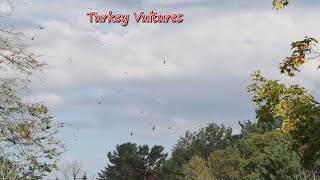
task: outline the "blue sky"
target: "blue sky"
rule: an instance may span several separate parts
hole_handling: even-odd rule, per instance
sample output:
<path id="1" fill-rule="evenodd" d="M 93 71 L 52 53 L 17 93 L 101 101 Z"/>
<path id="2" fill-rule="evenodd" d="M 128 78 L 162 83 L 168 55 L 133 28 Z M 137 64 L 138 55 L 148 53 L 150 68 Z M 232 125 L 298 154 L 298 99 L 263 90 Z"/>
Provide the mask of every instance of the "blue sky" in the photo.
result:
<path id="1" fill-rule="evenodd" d="M 250 83 L 250 75 L 254 70 L 261 69 L 263 74 L 270 78 L 276 78 L 293 83 L 301 83 L 311 91 L 316 88 L 316 61 L 304 66 L 304 71 L 293 80 L 279 74 L 278 65 L 285 56 L 290 54 L 290 42 L 302 39 L 305 35 L 317 37 L 320 28 L 316 20 L 320 17 L 319 2 L 314 0 L 292 1 L 287 9 L 278 12 L 272 9 L 271 1 L 253 0 L 247 1 L 233 0 L 229 1 L 213 0 L 162 0 L 158 1 L 142 0 L 140 4 L 135 1 L 99 1 L 57 0 L 53 1 L 31 0 L 24 4 L 17 4 L 14 15 L 0 21 L 25 31 L 26 41 L 34 51 L 45 56 L 40 57 L 49 63 L 50 67 L 45 70 L 40 79 L 34 77 L 32 85 L 33 97 L 39 100 L 44 100 L 49 106 L 57 121 L 71 123 L 72 127 L 66 127 L 61 135 L 69 150 L 64 154 L 62 163 L 78 160 L 90 173 L 98 173 L 107 163 L 107 152 L 114 149 L 116 145 L 130 141 L 138 144 L 163 145 L 168 153 L 179 138 L 188 129 L 195 130 L 212 122 L 232 127 L 235 132 L 239 132 L 238 121 L 254 120 L 254 106 L 245 87 Z M 184 22 L 179 24 L 143 24 L 134 22 L 132 11 L 150 11 L 151 9 L 160 13 L 184 13 Z M 92 27 L 86 14 L 91 7 L 99 13 L 105 13 L 110 10 L 130 15 L 129 23 L 125 28 L 119 24 L 102 24 Z M 153 124 L 157 125 L 155 131 L 151 130 Z M 39 30 L 38 25 L 43 26 L 45 30 Z M 100 46 L 103 42 L 111 45 Z M 35 37 L 33 42 L 27 37 Z M 162 65 L 165 59 L 168 66 Z M 134 135 L 130 136 L 131 131 Z"/>

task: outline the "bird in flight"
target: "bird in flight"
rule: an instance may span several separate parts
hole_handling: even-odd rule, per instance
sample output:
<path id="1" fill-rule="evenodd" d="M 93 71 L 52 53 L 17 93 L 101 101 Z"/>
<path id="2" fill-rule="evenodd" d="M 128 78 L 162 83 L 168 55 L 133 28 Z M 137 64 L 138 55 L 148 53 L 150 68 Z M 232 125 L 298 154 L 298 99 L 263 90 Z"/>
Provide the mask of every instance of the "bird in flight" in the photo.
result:
<path id="1" fill-rule="evenodd" d="M 31 40 L 34 40 L 34 38 L 33 36 Z"/>
<path id="2" fill-rule="evenodd" d="M 165 64 L 167 62 L 165 61 L 162 63 Z"/>
<path id="3" fill-rule="evenodd" d="M 101 102 L 98 103 L 101 104 Z"/>
<path id="4" fill-rule="evenodd" d="M 143 109 L 141 112 L 142 113 L 144 113 Z"/>
<path id="5" fill-rule="evenodd" d="M 94 8 L 89 8 L 87 9 L 92 10 Z"/>
<path id="6" fill-rule="evenodd" d="M 41 29 L 45 29 L 39 25 L 38 27 Z"/>
<path id="7" fill-rule="evenodd" d="M 155 124 L 153 127 L 153 130 L 155 130 Z"/>
<path id="8" fill-rule="evenodd" d="M 123 73 L 127 74 L 129 73 L 125 72 Z"/>
<path id="9" fill-rule="evenodd" d="M 137 1 L 137 3 L 141 3 L 141 1 Z"/>
<path id="10" fill-rule="evenodd" d="M 132 131 L 131 133 L 131 137 L 133 135 Z"/>
<path id="11" fill-rule="evenodd" d="M 72 61 L 69 57 L 69 61 L 72 62 Z"/>
<path id="12" fill-rule="evenodd" d="M 171 129 L 171 127 L 170 127 L 167 129 Z"/>

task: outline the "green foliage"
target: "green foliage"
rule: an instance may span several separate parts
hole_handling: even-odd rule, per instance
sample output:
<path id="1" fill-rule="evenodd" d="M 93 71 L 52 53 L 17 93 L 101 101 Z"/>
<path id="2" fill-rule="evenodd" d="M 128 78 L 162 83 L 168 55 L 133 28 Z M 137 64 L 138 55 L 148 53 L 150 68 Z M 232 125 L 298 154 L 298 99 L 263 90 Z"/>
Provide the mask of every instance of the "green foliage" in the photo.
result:
<path id="1" fill-rule="evenodd" d="M 256 116 L 259 121 L 266 121 L 279 116 L 283 119 L 282 130 L 286 133 L 290 134 L 292 138 L 291 147 L 302 157 L 303 165 L 306 167 L 311 167 L 320 157 L 320 115 L 320 107 L 318 102 L 310 95 L 309 95 L 305 89 L 297 85 L 292 85 L 288 87 L 284 84 L 280 84 L 277 80 L 268 80 L 261 76 L 259 72 L 253 74 L 253 79 L 254 83 L 248 87 L 248 91 L 255 93 L 252 99 L 257 105 Z"/>
<path id="2" fill-rule="evenodd" d="M 281 128 L 282 122 L 281 118 L 278 117 L 273 120 L 264 121 L 260 121 L 256 123 L 254 122 L 248 121 L 242 122 L 244 123 L 239 122 L 239 124 L 241 127 L 241 132 L 240 136 L 241 138 L 245 138 L 253 134 L 261 134 L 275 130 L 279 128 Z"/>
<path id="3" fill-rule="evenodd" d="M 300 71 L 299 67 L 309 60 L 315 59 L 319 57 L 319 53 L 316 52 L 313 48 L 318 42 L 316 39 L 306 36 L 304 40 L 300 41 L 293 42 L 291 45 L 291 49 L 293 49 L 294 50 L 290 57 L 286 57 L 282 63 L 281 62 L 280 67 L 281 73 L 287 73 L 289 77 L 290 76 L 295 76 L 294 70 L 295 71 L 299 72 Z"/>
<path id="4" fill-rule="evenodd" d="M 7 180 L 16 180 L 18 178 L 19 166 L 16 165 L 12 162 L 2 157 L 0 157 L 0 179 Z"/>
<path id="5" fill-rule="evenodd" d="M 278 131 L 274 131 L 263 134 L 254 134 L 245 140 L 239 147 L 241 153 L 244 161 L 241 161 L 241 168 L 242 174 L 245 179 L 284 179 L 304 179 L 302 168 L 300 164 L 300 159 L 298 155 L 290 151 L 287 144 L 289 142 L 290 138 Z"/>
<path id="6" fill-rule="evenodd" d="M 213 175 L 211 174 L 206 162 L 205 159 L 202 158 L 196 155 L 196 156 L 193 157 L 187 164 L 183 165 L 183 173 L 185 177 L 185 180 L 209 180 L 213 178 Z"/>
<path id="7" fill-rule="evenodd" d="M 108 158 L 111 164 L 112 165 L 107 165 L 107 167 L 98 174 L 98 180 L 112 180 L 119 179 L 138 180 L 145 179 L 148 168 L 153 169 L 157 171 L 161 171 L 161 167 L 167 155 L 163 153 L 164 148 L 161 146 L 153 146 L 150 151 L 148 145 L 138 146 L 133 143 L 126 143 L 121 145 L 117 145 L 116 150 L 108 153 Z"/>
<path id="8" fill-rule="evenodd" d="M 184 136 L 179 139 L 173 150 L 171 159 L 166 162 L 164 167 L 164 171 L 165 175 L 163 175 L 164 179 L 184 179 L 183 169 L 182 168 L 183 164 L 185 164 L 190 160 L 196 155 L 202 158 L 206 158 L 210 155 L 213 150 L 225 147 L 233 143 L 234 139 L 232 135 L 232 128 L 225 128 L 224 125 L 218 126 L 217 124 L 211 123 L 206 128 L 202 128 L 197 132 L 193 132 L 187 131 Z"/>
<path id="9" fill-rule="evenodd" d="M 216 150 L 209 156 L 208 161 L 210 169 L 210 170 L 213 174 L 213 176 L 217 179 L 241 179 L 240 168 L 241 161 L 241 157 L 240 152 L 236 146 L 228 146 L 228 147 L 224 149 L 220 149 Z"/>
<path id="10" fill-rule="evenodd" d="M 55 137 L 62 125 L 53 123 L 52 120 L 53 117 L 49 114 L 46 106 L 41 103 L 24 103 L 19 95 L 21 92 L 16 88 L 18 87 L 16 79 L 2 79 L 0 85 L 0 124 L 1 122 L 0 131 L 0 156 L 4 157 L 20 166 L 19 176 L 31 179 L 39 179 L 56 168 L 57 157 L 63 152 L 63 146 Z"/>
<path id="11" fill-rule="evenodd" d="M 286 6 L 288 6 L 289 2 L 288 0 L 272 0 L 273 9 L 274 8 L 278 9 L 276 10 L 282 9 Z"/>

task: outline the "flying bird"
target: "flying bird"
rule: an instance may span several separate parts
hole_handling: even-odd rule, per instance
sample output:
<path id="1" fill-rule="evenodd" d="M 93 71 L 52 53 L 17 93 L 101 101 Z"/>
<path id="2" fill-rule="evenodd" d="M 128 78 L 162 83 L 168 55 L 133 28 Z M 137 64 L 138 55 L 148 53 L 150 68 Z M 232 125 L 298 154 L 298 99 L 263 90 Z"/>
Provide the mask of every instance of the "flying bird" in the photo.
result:
<path id="1" fill-rule="evenodd" d="M 155 124 L 153 127 L 153 130 L 155 130 Z"/>
<path id="2" fill-rule="evenodd" d="M 69 61 L 72 62 L 72 61 L 69 57 Z"/>
<path id="3" fill-rule="evenodd" d="M 171 129 L 171 127 L 170 127 L 167 129 Z"/>
<path id="4" fill-rule="evenodd" d="M 45 29 L 39 25 L 38 27 L 41 29 Z"/>
<path id="5" fill-rule="evenodd" d="M 127 74 L 129 73 L 125 72 L 123 73 Z"/>
<path id="6" fill-rule="evenodd" d="M 165 61 L 162 63 L 165 64 L 167 62 Z"/>
<path id="7" fill-rule="evenodd" d="M 34 40 L 34 38 L 33 36 L 31 40 Z"/>
<path id="8" fill-rule="evenodd" d="M 98 103 L 101 104 L 101 102 Z"/>
<path id="9" fill-rule="evenodd" d="M 143 109 L 141 112 L 142 113 L 144 113 Z"/>
<path id="10" fill-rule="evenodd" d="M 140 3 L 142 1 L 137 1 L 137 3 Z"/>
<path id="11" fill-rule="evenodd" d="M 132 131 L 131 133 L 131 137 L 133 135 Z"/>
<path id="12" fill-rule="evenodd" d="M 92 10 L 94 8 L 89 8 L 87 9 Z"/>

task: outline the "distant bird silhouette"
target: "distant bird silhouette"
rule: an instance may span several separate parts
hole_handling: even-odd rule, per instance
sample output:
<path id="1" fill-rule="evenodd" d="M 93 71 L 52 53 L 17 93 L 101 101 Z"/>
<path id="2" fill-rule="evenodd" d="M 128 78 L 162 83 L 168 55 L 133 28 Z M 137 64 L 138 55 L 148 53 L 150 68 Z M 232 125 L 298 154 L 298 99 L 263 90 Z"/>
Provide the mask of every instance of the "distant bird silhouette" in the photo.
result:
<path id="1" fill-rule="evenodd" d="M 155 130 L 155 124 L 153 127 L 153 130 Z"/>
<path id="2" fill-rule="evenodd" d="M 98 103 L 101 104 L 101 102 Z"/>
<path id="3" fill-rule="evenodd" d="M 129 73 L 125 72 L 123 73 L 127 74 Z"/>
<path id="4" fill-rule="evenodd" d="M 87 9 L 92 10 L 94 8 L 89 8 Z"/>
<path id="5" fill-rule="evenodd" d="M 34 40 L 34 38 L 33 36 L 31 40 Z"/>
<path id="6" fill-rule="evenodd" d="M 171 127 L 170 127 L 167 129 L 171 129 Z"/>
<path id="7" fill-rule="evenodd" d="M 131 133 L 131 137 L 133 135 L 132 131 Z"/>
<path id="8" fill-rule="evenodd" d="M 39 25 L 38 27 L 41 29 L 45 29 Z"/>
<path id="9" fill-rule="evenodd" d="M 167 62 L 165 61 L 162 63 L 165 64 Z"/>
<path id="10" fill-rule="evenodd" d="M 141 3 L 141 1 L 136 2 L 139 3 Z"/>
<path id="11" fill-rule="evenodd" d="M 69 61 L 72 62 L 72 61 L 69 57 Z"/>
<path id="12" fill-rule="evenodd" d="M 143 109 L 141 112 L 142 113 L 144 113 Z"/>

